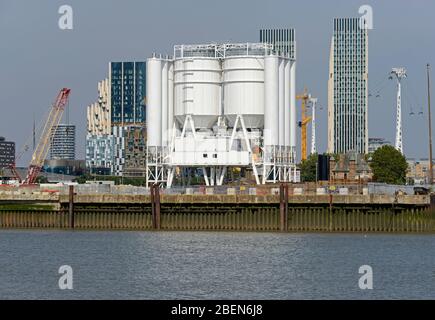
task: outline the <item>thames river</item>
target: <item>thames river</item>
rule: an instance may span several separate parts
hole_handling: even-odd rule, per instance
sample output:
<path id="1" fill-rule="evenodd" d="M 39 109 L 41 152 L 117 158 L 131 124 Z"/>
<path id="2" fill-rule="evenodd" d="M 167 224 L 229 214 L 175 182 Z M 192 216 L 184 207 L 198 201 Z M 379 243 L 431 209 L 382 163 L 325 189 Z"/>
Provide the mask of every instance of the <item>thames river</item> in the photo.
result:
<path id="1" fill-rule="evenodd" d="M 435 235 L 322 234 L 239 233 L 211 232 L 126 232 L 35 231 L 4 231 L 0 232 L 0 299 L 380 299 L 435 299 Z M 373 288 L 364 290 L 359 287 L 359 268 L 364 265 L 370 266 L 373 272 Z M 59 288 L 59 268 L 66 265 L 72 267 L 72 290 Z"/>

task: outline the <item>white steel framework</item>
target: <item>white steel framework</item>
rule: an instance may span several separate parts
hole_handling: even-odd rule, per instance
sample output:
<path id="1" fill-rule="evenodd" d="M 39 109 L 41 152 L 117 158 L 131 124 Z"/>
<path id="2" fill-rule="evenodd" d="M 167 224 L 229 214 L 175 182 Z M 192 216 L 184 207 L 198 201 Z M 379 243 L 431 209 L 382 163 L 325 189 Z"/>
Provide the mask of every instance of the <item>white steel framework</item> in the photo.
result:
<path id="1" fill-rule="evenodd" d="M 311 103 L 312 107 L 312 118 L 311 123 L 312 121 L 311 132 L 311 154 L 315 154 L 317 152 L 316 143 L 316 106 L 318 99 L 316 98 L 310 98 L 309 102 Z"/>
<path id="2" fill-rule="evenodd" d="M 397 92 L 396 115 L 396 131 L 395 148 L 403 154 L 403 150 L 402 129 L 402 121 L 401 98 L 401 83 L 402 79 L 407 77 L 406 70 L 405 68 L 393 68 L 391 74 L 391 76 L 395 76 L 397 80 Z"/>
<path id="3" fill-rule="evenodd" d="M 160 184 L 169 188 L 173 185 L 175 174 L 185 168 L 194 168 L 201 169 L 207 186 L 222 185 L 229 168 L 240 167 L 250 168 L 257 184 L 296 181 L 295 149 L 292 143 L 296 139 L 290 135 L 295 131 L 296 121 L 291 110 L 285 115 L 284 108 L 291 108 L 291 101 L 294 96 L 295 74 L 295 61 L 287 55 L 276 56 L 270 43 L 243 43 L 241 44 L 216 44 L 180 45 L 174 46 L 174 57 L 165 59 L 153 57 L 148 59 L 147 74 L 147 113 L 148 124 L 147 167 L 147 185 Z M 226 70 L 236 77 L 235 72 L 246 70 L 249 76 L 259 68 L 248 64 L 254 60 L 265 69 L 264 59 L 269 56 L 283 63 L 280 72 L 276 68 L 276 94 L 281 105 L 282 118 L 263 126 L 262 121 L 254 121 L 258 115 L 258 108 L 245 114 L 244 110 L 227 114 L 224 110 L 224 88 L 229 83 L 258 83 L 264 80 L 228 78 L 224 79 Z M 222 66 L 227 59 L 237 59 L 244 56 L 251 60 L 238 66 L 231 64 L 228 70 Z M 273 143 L 264 141 L 266 132 L 274 129 L 281 126 L 281 140 L 272 133 Z M 215 102 L 203 99 L 221 99 L 221 111 L 214 108 Z M 220 96 L 216 94 L 216 86 L 221 86 Z M 213 76 L 220 72 L 220 82 Z M 162 118 L 163 126 L 154 123 Z M 215 61 L 219 61 L 220 69 L 216 69 Z M 282 128 L 282 123 L 290 128 Z M 156 108 L 166 109 L 157 112 Z M 167 143 L 163 142 L 166 134 Z M 213 102 L 213 108 L 208 104 Z"/>

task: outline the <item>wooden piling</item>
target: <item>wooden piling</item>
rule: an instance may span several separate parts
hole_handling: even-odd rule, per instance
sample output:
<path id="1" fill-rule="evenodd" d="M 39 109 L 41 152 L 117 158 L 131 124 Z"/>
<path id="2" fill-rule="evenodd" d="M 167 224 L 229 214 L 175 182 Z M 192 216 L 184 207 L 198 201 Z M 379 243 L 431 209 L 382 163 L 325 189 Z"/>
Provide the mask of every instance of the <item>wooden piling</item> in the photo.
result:
<path id="1" fill-rule="evenodd" d="M 152 222 L 152 228 L 155 229 L 156 229 L 155 208 L 155 189 L 153 184 L 150 188 L 150 200 L 151 204 Z"/>
<path id="2" fill-rule="evenodd" d="M 288 184 L 285 184 L 284 190 L 284 194 L 285 210 L 285 226 L 284 224 L 285 231 L 288 231 L 288 227 L 289 213 L 289 209 L 288 205 L 289 201 L 289 188 Z"/>
<path id="3" fill-rule="evenodd" d="M 285 230 L 285 210 L 284 195 L 285 189 L 283 184 L 282 183 L 279 187 L 279 213 L 280 221 L 279 228 L 281 232 L 284 232 Z"/>
<path id="4" fill-rule="evenodd" d="M 152 225 L 153 229 L 158 230 L 160 230 L 161 226 L 161 215 L 160 194 L 160 190 L 159 186 L 156 184 L 151 186 L 150 191 L 151 197 L 152 217 Z"/>
<path id="5" fill-rule="evenodd" d="M 69 187 L 69 227 L 72 229 L 74 229 L 75 225 L 74 216 L 74 187 L 75 186 L 71 185 Z"/>

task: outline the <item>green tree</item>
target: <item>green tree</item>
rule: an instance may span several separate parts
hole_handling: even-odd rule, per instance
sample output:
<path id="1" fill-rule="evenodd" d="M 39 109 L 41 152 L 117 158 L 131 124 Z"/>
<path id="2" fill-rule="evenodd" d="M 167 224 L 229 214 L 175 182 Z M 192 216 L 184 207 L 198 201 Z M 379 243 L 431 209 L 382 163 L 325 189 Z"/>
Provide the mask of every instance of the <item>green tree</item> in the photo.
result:
<path id="1" fill-rule="evenodd" d="M 309 182 L 316 181 L 316 175 L 317 171 L 316 169 L 317 165 L 318 157 L 317 153 L 313 154 L 311 154 L 307 159 L 302 161 L 299 166 L 300 167 L 301 175 L 301 181 L 305 182 Z"/>
<path id="2" fill-rule="evenodd" d="M 406 172 L 408 165 L 405 157 L 396 149 L 393 146 L 387 145 L 383 146 L 375 151 L 372 156 L 372 161 L 369 163 L 373 173 L 373 180 L 378 182 L 382 182 L 390 184 L 404 184 L 406 181 Z"/>

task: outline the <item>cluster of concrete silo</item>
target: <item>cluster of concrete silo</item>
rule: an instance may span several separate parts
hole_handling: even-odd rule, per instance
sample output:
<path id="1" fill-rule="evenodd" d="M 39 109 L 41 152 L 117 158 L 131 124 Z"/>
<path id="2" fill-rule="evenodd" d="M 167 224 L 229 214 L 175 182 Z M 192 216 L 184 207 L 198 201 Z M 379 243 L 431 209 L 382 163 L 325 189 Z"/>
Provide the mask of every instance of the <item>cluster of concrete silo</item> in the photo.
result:
<path id="1" fill-rule="evenodd" d="M 261 184 L 271 181 L 292 181 L 293 177 L 296 141 L 295 61 L 284 55 L 276 55 L 271 44 L 259 43 L 245 43 L 241 44 L 175 45 L 173 57 L 158 57 L 154 56 L 147 61 L 147 89 L 148 183 L 164 183 L 171 187 L 176 168 L 190 167 L 203 169 L 205 181 L 209 185 L 222 184 L 228 167 L 242 167 L 251 168 L 257 183 Z"/>

